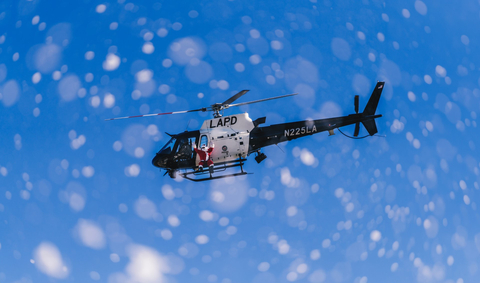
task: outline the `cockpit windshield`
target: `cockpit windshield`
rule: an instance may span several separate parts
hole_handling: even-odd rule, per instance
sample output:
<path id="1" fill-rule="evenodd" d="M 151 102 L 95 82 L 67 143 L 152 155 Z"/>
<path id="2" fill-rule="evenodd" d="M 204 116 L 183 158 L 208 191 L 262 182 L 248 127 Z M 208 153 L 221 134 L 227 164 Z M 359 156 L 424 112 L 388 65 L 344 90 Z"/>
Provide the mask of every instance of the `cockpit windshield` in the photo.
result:
<path id="1" fill-rule="evenodd" d="M 172 152 L 176 139 L 177 138 L 172 137 L 162 148 L 160 151 L 162 153 L 168 153 Z"/>

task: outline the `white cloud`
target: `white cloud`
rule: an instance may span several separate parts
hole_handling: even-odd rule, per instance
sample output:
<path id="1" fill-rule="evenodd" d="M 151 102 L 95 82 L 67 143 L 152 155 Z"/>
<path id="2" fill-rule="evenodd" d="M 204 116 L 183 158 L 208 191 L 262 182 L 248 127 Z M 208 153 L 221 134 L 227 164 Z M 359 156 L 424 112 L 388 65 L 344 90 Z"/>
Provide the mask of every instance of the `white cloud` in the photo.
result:
<path id="1" fill-rule="evenodd" d="M 206 222 L 213 221 L 214 217 L 214 215 L 211 211 L 207 210 L 202 210 L 199 215 L 199 216 L 202 220 Z"/>
<path id="2" fill-rule="evenodd" d="M 132 165 L 125 167 L 125 168 L 124 172 L 127 177 L 137 177 L 140 173 L 140 168 L 138 164 L 132 164 Z"/>
<path id="3" fill-rule="evenodd" d="M 180 225 L 180 221 L 176 215 L 169 215 L 167 221 L 168 219 L 168 223 L 173 227 L 176 227 Z"/>
<path id="4" fill-rule="evenodd" d="M 212 183 L 209 194 L 210 203 L 215 210 L 222 212 L 232 212 L 237 210 L 241 208 L 246 202 L 248 198 L 248 192 L 249 186 L 246 181 L 239 178 L 232 178 L 229 180 L 223 179 L 223 181 Z M 228 187 L 228 190 L 225 190 L 225 187 Z"/>
<path id="5" fill-rule="evenodd" d="M 185 264 L 182 258 L 174 255 L 163 255 L 154 249 L 146 246 L 136 244 L 127 245 L 126 251 L 129 258 L 129 261 L 125 269 L 125 273 L 118 272 L 110 275 L 108 281 L 111 283 L 159 283 L 166 282 L 165 274 L 179 274 L 185 268 Z"/>
<path id="6" fill-rule="evenodd" d="M 95 249 L 100 249 L 104 247 L 106 242 L 105 235 L 103 231 L 100 226 L 93 222 L 88 220 L 83 219 L 79 219 L 79 220 L 75 228 L 77 234 L 79 238 L 83 245 Z"/>
<path id="7" fill-rule="evenodd" d="M 142 218 L 145 219 L 149 219 L 153 218 L 156 213 L 157 213 L 155 204 L 147 198 L 145 196 L 141 196 L 136 200 L 134 205 L 134 209 L 137 215 Z"/>
<path id="8" fill-rule="evenodd" d="M 157 282 L 164 282 L 164 273 L 168 273 L 170 269 L 167 262 L 166 258 L 159 253 L 155 250 L 151 248 L 144 246 L 135 244 L 128 247 L 127 251 L 130 261 L 126 267 L 126 272 L 134 282 L 142 283 Z"/>
<path id="9" fill-rule="evenodd" d="M 75 211 L 79 212 L 79 211 L 83 210 L 83 209 L 85 205 L 85 200 L 83 196 L 75 192 L 70 195 L 69 202 L 70 207 Z"/>
<path id="10" fill-rule="evenodd" d="M 95 172 L 94 167 L 90 166 L 86 166 L 82 168 L 82 174 L 87 178 L 89 178 L 93 176 Z"/>
<path id="11" fill-rule="evenodd" d="M 104 13 L 107 7 L 105 6 L 107 5 L 101 4 L 96 7 L 96 12 L 99 13 Z"/>
<path id="12" fill-rule="evenodd" d="M 376 242 L 380 241 L 381 237 L 381 232 L 377 230 L 375 230 L 371 232 L 370 237 L 371 240 Z"/>
<path id="13" fill-rule="evenodd" d="M 301 160 L 305 165 L 310 166 L 314 165 L 316 160 L 315 159 L 314 155 L 308 150 L 307 149 L 303 149 L 301 152 L 300 157 Z"/>
<path id="14" fill-rule="evenodd" d="M 205 244 L 209 242 L 209 237 L 205 235 L 201 234 L 203 235 L 198 235 L 195 239 L 195 241 L 196 243 L 201 245 Z"/>
<path id="15" fill-rule="evenodd" d="M 300 183 L 300 180 L 297 178 L 292 177 L 292 176 L 289 169 L 286 167 L 285 167 L 281 169 L 281 180 L 282 184 L 287 186 L 291 188 L 298 187 Z"/>
<path id="16" fill-rule="evenodd" d="M 141 83 L 145 83 L 151 80 L 153 76 L 153 72 L 151 70 L 147 69 L 143 69 L 136 73 L 135 76 L 136 81 Z"/>
<path id="17" fill-rule="evenodd" d="M 57 247 L 53 244 L 48 242 L 43 242 L 35 249 L 34 254 L 35 266 L 42 272 L 48 276 L 60 279 L 66 278 L 70 272 L 64 263 L 61 254 Z"/>
<path id="18" fill-rule="evenodd" d="M 117 69 L 119 67 L 120 63 L 120 58 L 116 55 L 112 53 L 109 53 L 106 58 L 106 59 L 103 63 L 103 69 L 108 71 L 112 71 Z"/>
<path id="19" fill-rule="evenodd" d="M 109 93 L 107 93 L 104 97 L 103 103 L 106 109 L 107 108 L 112 108 L 115 104 L 115 96 L 113 94 Z"/>

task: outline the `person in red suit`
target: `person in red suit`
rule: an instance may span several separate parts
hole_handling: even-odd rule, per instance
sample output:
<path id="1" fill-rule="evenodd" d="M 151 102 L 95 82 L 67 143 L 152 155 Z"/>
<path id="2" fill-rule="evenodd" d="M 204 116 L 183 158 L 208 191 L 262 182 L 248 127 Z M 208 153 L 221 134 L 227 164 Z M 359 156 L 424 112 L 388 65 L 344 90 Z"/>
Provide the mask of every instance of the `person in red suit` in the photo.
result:
<path id="1" fill-rule="evenodd" d="M 208 166 L 211 173 L 213 173 L 213 168 L 214 164 L 210 157 L 212 153 L 214 148 L 214 144 L 212 143 L 210 147 L 207 148 L 205 144 L 202 144 L 201 149 L 197 149 L 195 143 L 194 146 L 194 150 L 198 155 L 200 159 L 199 167 L 199 171 L 203 171 L 203 166 Z"/>

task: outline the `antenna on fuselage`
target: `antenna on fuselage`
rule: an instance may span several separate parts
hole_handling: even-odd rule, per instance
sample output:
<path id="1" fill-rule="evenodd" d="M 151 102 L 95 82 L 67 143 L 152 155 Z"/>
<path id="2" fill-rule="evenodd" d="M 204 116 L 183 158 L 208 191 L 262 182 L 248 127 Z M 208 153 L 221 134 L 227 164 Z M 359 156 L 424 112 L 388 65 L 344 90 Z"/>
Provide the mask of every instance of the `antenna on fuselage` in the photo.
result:
<path id="1" fill-rule="evenodd" d="M 189 120 L 186 127 L 185 131 L 187 131 L 190 123 L 192 119 L 189 119 Z"/>

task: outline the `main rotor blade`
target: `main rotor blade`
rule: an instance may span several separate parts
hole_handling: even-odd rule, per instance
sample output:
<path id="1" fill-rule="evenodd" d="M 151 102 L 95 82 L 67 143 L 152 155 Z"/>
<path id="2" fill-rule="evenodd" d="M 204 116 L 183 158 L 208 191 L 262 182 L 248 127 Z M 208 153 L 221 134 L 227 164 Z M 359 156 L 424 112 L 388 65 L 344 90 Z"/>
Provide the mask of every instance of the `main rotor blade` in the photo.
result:
<path id="1" fill-rule="evenodd" d="M 298 95 L 298 93 L 292 93 L 294 94 L 289 94 L 275 97 L 269 98 L 253 101 L 241 103 L 233 104 L 230 105 L 230 107 L 236 106 L 240 106 L 243 105 L 256 103 L 265 101 L 277 99 L 291 96 Z"/>
<path id="2" fill-rule="evenodd" d="M 133 118 L 144 117 L 148 117 L 164 115 L 175 114 L 180 114 L 192 112 L 196 112 L 203 111 L 201 112 L 211 111 L 211 109 L 207 108 L 203 108 L 199 109 L 189 110 L 172 112 L 158 113 L 149 114 L 130 116 L 120 117 L 105 119 L 105 121 L 115 120 Z"/>
<path id="3" fill-rule="evenodd" d="M 228 105 L 236 100 L 248 92 L 250 90 L 243 90 L 239 92 L 225 101 L 225 102 L 221 103 L 224 105 Z"/>

